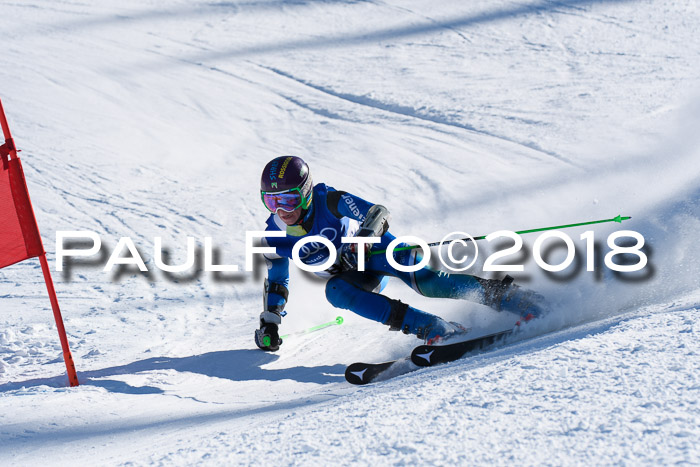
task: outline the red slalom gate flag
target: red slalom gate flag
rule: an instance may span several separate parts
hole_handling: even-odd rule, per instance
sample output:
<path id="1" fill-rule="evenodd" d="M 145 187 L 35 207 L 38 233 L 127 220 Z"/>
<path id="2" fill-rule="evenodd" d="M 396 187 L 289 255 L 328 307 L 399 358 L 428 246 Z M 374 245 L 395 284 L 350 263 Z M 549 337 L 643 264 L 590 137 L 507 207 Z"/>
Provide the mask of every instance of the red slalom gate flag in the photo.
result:
<path id="1" fill-rule="evenodd" d="M 2 155 L 2 169 L 0 173 L 0 269 L 28 258 L 36 257 L 44 253 L 43 247 L 28 194 L 20 160 L 17 158 L 9 159 L 11 141 L 0 147 L 0 151 Z"/>
<path id="2" fill-rule="evenodd" d="M 29 258 L 38 257 L 40 261 L 60 338 L 69 381 L 71 386 L 78 386 L 77 376 L 64 327 L 46 256 L 29 196 L 20 160 L 0 101 L 0 122 L 6 142 L 0 148 L 0 269 Z"/>

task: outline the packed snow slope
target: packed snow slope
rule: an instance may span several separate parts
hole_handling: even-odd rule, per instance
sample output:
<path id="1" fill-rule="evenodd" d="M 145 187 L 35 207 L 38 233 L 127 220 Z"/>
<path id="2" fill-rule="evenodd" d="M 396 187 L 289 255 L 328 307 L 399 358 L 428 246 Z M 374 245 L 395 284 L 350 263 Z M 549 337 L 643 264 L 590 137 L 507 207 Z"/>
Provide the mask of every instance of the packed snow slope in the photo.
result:
<path id="1" fill-rule="evenodd" d="M 23 160 L 28 185 L 51 264 L 81 386 L 69 389 L 38 260 L 31 260 L 0 270 L 0 465 L 72 464 L 410 464 L 691 464 L 700 462 L 700 242 L 700 15 L 696 0 L 620 1 L 587 0 L 365 1 L 75 1 L 0 2 L 0 95 Z M 332 307 L 325 300 L 323 282 L 294 270 L 284 334 L 344 316 L 345 324 L 287 340 L 276 355 L 256 350 L 252 337 L 261 309 L 263 266 L 245 272 L 245 231 L 262 230 L 267 214 L 259 199 L 259 174 L 266 161 L 283 154 L 297 154 L 309 161 L 314 179 L 389 207 L 392 233 L 436 241 L 454 230 L 477 235 L 625 216 L 630 221 L 567 230 L 576 246 L 575 262 L 563 272 L 545 274 L 533 261 L 535 234 L 524 236 L 525 249 L 501 261 L 526 264 L 517 281 L 546 295 L 555 312 L 521 332 L 526 339 L 442 367 L 416 371 L 361 388 L 349 386 L 342 375 L 347 363 L 405 357 L 417 340 Z M 386 294 L 472 327 L 473 336 L 514 326 L 515 318 L 472 303 L 424 299 L 400 283 L 390 283 Z M 188 236 L 200 247 L 211 236 L 220 263 L 240 265 L 241 272 L 216 274 L 197 269 L 167 275 L 154 266 L 154 237 L 160 237 L 173 265 L 186 261 Z M 641 233 L 649 261 L 641 272 L 614 274 L 604 263 L 608 235 L 623 228 Z M 55 262 L 56 231 L 94 231 L 103 242 L 100 255 L 67 263 L 60 273 Z M 133 239 L 150 271 L 102 270 L 121 237 Z M 586 229 L 595 232 L 595 271 L 587 271 Z M 547 260 L 553 265 L 565 259 L 563 243 L 550 240 Z M 487 254 L 510 245 L 485 244 L 471 273 L 480 274 Z"/>

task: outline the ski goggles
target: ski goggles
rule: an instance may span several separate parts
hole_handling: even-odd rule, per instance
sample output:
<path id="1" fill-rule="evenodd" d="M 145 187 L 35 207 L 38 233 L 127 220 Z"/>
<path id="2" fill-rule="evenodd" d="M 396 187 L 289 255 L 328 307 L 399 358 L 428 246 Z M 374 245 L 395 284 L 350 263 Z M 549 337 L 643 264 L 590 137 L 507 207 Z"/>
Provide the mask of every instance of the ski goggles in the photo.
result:
<path id="1" fill-rule="evenodd" d="M 262 201 L 268 210 L 274 214 L 279 208 L 286 212 L 292 212 L 300 207 L 308 208 L 308 201 L 302 194 L 300 188 L 295 188 L 282 192 L 261 192 Z"/>

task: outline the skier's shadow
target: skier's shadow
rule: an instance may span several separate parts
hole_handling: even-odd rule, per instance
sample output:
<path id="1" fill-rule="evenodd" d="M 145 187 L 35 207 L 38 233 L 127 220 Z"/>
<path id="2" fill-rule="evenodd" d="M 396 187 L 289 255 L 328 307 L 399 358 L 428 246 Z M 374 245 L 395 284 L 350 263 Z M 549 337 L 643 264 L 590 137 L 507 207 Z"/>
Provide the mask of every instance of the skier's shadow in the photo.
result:
<path id="1" fill-rule="evenodd" d="M 174 370 L 184 373 L 194 373 L 234 381 L 250 381 L 255 380 L 278 381 L 286 379 L 306 383 L 327 384 L 343 380 L 345 366 L 340 364 L 310 367 L 302 366 L 278 369 L 263 369 L 262 366 L 277 361 L 280 357 L 276 354 L 250 349 L 211 352 L 187 357 L 156 357 L 137 361 L 124 365 L 78 373 L 79 381 L 83 384 L 103 387 L 111 392 L 134 394 L 150 394 L 163 393 L 162 389 L 150 386 L 134 387 L 125 382 L 105 378 L 122 375 L 132 375 L 144 372 L 162 370 Z M 14 382 L 0 385 L 0 393 L 23 387 L 44 385 L 53 386 L 64 386 L 64 377 L 53 378 L 43 378 L 21 382 Z"/>

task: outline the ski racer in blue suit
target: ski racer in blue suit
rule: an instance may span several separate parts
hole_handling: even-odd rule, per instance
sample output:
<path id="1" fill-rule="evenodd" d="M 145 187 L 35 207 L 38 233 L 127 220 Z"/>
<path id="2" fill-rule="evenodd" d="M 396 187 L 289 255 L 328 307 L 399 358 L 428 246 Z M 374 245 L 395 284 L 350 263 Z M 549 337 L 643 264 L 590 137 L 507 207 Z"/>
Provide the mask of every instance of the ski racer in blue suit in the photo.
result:
<path id="1" fill-rule="evenodd" d="M 326 298 L 335 307 L 349 310 L 361 316 L 388 325 L 391 330 L 400 330 L 407 334 L 413 334 L 427 343 L 435 343 L 466 330 L 458 324 L 447 322 L 441 318 L 380 294 L 389 277 L 397 277 L 418 293 L 428 297 L 476 300 L 495 309 L 513 312 L 528 320 L 543 313 L 542 297 L 514 284 L 509 276 L 502 280 L 490 280 L 464 274 L 449 274 L 426 266 L 414 272 L 402 272 L 390 265 L 384 254 L 368 255 L 369 249 L 384 249 L 395 238 L 388 230 L 389 212 L 384 206 L 370 203 L 351 193 L 339 191 L 320 182 L 314 186 L 308 166 L 300 157 L 283 156 L 270 161 L 264 169 L 261 180 L 261 197 L 270 214 L 265 231 L 286 232 L 285 237 L 264 237 L 262 246 L 275 247 L 275 253 L 264 253 L 268 271 L 264 286 L 264 310 L 260 316 L 260 327 L 255 333 L 255 342 L 262 350 L 277 351 L 281 342 L 279 330 L 289 292 L 289 264 L 294 246 L 301 238 L 319 235 L 329 240 L 337 252 L 336 263 L 319 274 L 330 278 L 326 284 Z M 328 247 L 320 242 L 309 242 L 300 249 L 299 258 L 304 264 L 312 266 L 326 262 L 330 254 Z M 380 237 L 380 243 L 365 247 L 365 271 L 358 271 L 357 243 L 341 243 L 341 237 Z M 421 255 L 416 249 L 395 251 L 392 256 L 397 263 L 408 266 L 420 263 Z"/>

